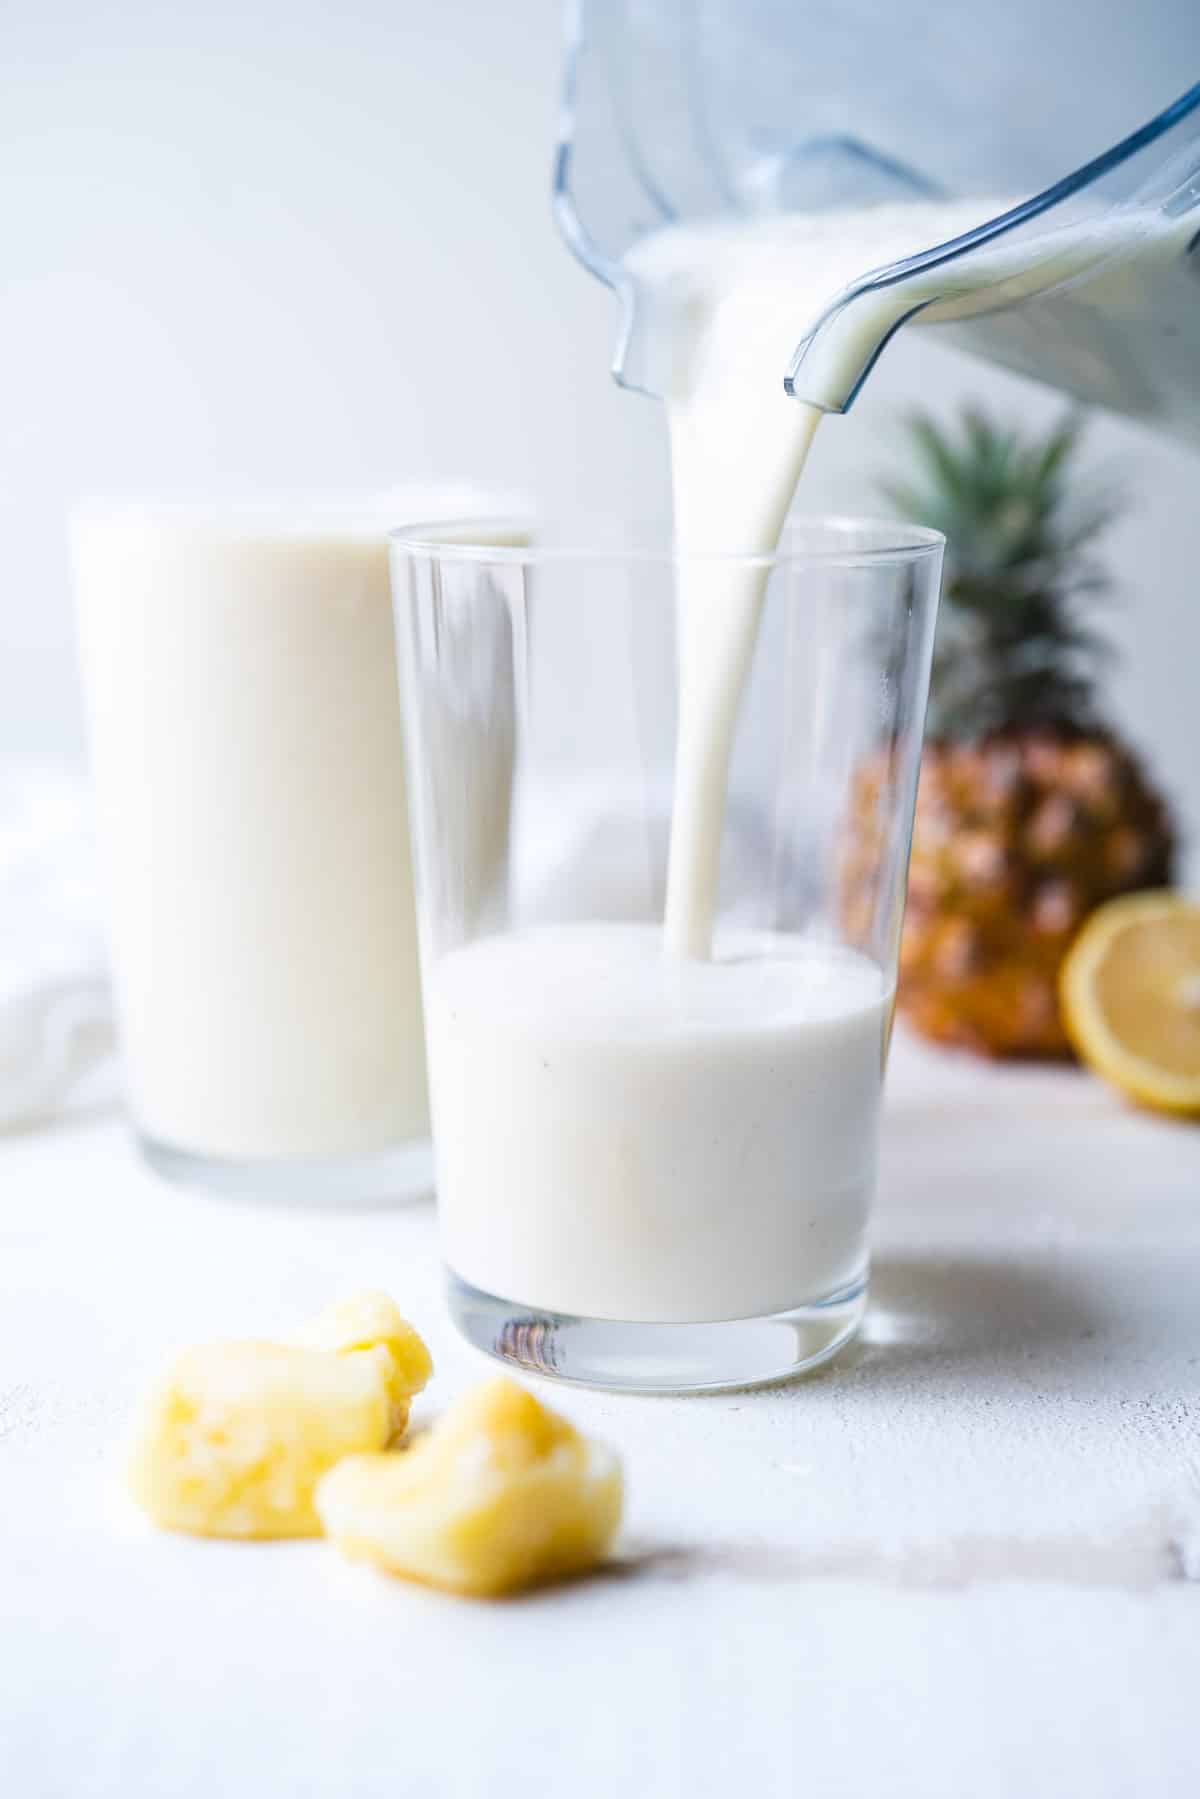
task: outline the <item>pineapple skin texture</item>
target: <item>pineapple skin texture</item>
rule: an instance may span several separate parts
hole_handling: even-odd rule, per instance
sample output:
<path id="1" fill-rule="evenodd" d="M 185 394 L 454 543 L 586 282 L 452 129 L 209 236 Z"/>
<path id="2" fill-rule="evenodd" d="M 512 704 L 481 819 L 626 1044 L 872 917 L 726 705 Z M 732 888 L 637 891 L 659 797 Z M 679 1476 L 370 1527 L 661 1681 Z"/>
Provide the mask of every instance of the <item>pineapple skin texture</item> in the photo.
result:
<path id="1" fill-rule="evenodd" d="M 184 1352 L 145 1406 L 129 1465 L 128 1483 L 133 1499 L 160 1527 L 199 1535 L 242 1539 L 310 1537 L 321 1534 L 312 1494 L 319 1478 L 343 1456 L 385 1447 L 391 1432 L 390 1357 L 383 1347 L 342 1355 L 257 1341 L 204 1345 Z"/>
<path id="2" fill-rule="evenodd" d="M 917 1029 L 934 1040 L 995 1056 L 1064 1057 L 1072 1053 L 1058 1006 L 1058 974 L 1065 955 L 1089 912 L 1116 895 L 1170 885 L 1174 835 L 1170 813 L 1135 754 L 1106 721 L 1102 697 L 1107 643 L 1097 626 L 1096 597 L 1110 585 L 1095 548 L 1121 506 L 1121 493 L 1079 465 L 1081 420 L 1073 411 L 1044 433 L 1010 425 L 969 404 L 950 428 L 923 411 L 910 420 L 907 472 L 884 488 L 897 514 L 945 532 L 946 570 L 931 672 L 927 736 L 917 802 L 898 990 L 899 1009 Z M 890 951 L 895 920 L 872 918 L 871 868 L 898 843 L 882 844 L 877 800 L 887 779 L 886 756 L 866 759 L 854 792 L 846 923 L 852 940 Z"/>
<path id="3" fill-rule="evenodd" d="M 581 1436 L 564 1418 L 546 1408 L 514 1382 L 502 1376 L 470 1392 L 425 1435 L 400 1454 L 360 1454 L 345 1459 L 319 1482 L 315 1503 L 327 1535 L 348 1558 L 370 1562 L 389 1573 L 465 1596 L 493 1598 L 588 1571 L 604 1559 L 620 1522 L 623 1492 L 619 1462 L 607 1448 Z"/>
<path id="4" fill-rule="evenodd" d="M 899 971 L 898 1008 L 910 1025 L 932 1040 L 994 1057 L 1069 1058 L 1073 1053 L 1058 1003 L 1058 971 L 1083 922 L 1098 905 L 1122 893 L 1169 884 L 1175 843 L 1169 812 L 1130 750 L 1113 735 L 1050 727 L 1010 728 L 964 745 L 933 741 L 925 746 L 918 792 Z M 890 778 L 885 757 L 863 763 L 855 777 L 849 838 L 842 876 L 842 918 L 852 941 L 870 941 L 878 845 L 879 794 Z"/>

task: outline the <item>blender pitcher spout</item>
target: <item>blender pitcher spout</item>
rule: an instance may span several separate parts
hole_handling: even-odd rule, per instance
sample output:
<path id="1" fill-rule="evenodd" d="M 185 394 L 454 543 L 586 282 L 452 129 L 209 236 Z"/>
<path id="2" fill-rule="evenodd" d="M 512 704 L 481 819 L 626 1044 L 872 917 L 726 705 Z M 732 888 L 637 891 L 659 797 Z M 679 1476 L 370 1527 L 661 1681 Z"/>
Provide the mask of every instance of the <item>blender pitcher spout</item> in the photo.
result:
<path id="1" fill-rule="evenodd" d="M 1012 207 L 959 237 L 866 275 L 837 297 L 803 335 L 784 378 L 788 393 L 824 411 L 847 411 L 891 338 L 907 323 L 942 327 L 947 341 L 1051 384 L 1081 399 L 1200 438 L 1200 89 L 1199 83 L 1143 129 L 1033 199 Z"/>
<path id="2" fill-rule="evenodd" d="M 988 57 L 980 59 L 977 20 L 935 0 L 795 0 L 568 0 L 565 84 L 554 179 L 554 214 L 575 256 L 617 295 L 620 314 L 613 369 L 621 384 L 662 396 L 677 372 L 671 346 L 674 299 L 653 247 L 681 233 L 785 230 L 864 247 L 860 273 L 847 262 L 816 310 L 800 305 L 790 367 L 784 347 L 777 377 L 794 396 L 829 412 L 847 409 L 887 343 L 902 326 L 935 327 L 941 340 L 1047 382 L 1077 397 L 1200 439 L 1200 79 L 1176 99 L 1179 68 L 1200 77 L 1200 9 L 1193 0 L 1143 0 L 1135 9 L 1082 0 L 1066 9 L 1015 0 L 988 15 Z M 901 246 L 921 251 L 883 265 Z"/>

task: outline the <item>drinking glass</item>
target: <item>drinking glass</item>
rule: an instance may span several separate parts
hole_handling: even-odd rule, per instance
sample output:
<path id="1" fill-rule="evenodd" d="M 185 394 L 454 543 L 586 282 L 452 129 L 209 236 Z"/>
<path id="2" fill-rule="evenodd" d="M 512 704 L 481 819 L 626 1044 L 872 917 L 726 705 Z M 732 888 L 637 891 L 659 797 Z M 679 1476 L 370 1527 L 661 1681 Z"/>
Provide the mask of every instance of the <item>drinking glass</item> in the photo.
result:
<path id="1" fill-rule="evenodd" d="M 418 966 L 388 574 L 387 526 L 374 505 L 297 502 L 263 507 L 92 505 L 74 520 L 73 561 L 93 775 L 107 873 L 109 939 L 129 1110 L 144 1158 L 165 1176 L 264 1199 L 363 1202 L 427 1194 L 432 1175 Z"/>
<path id="2" fill-rule="evenodd" d="M 530 525 L 409 527 L 392 536 L 392 559 L 442 1244 L 452 1316 L 469 1341 L 523 1370 L 607 1388 L 683 1392 L 777 1379 L 823 1362 L 854 1334 L 867 1300 L 869 1213 L 943 541 L 938 533 L 891 523 L 832 518 L 795 524 L 772 556 L 677 557 L 666 542 L 579 543 Z M 752 621 L 745 683 L 733 694 L 731 754 L 678 731 L 677 620 L 701 607 L 718 638 L 734 607 Z M 711 941 L 663 933 L 671 848 L 695 850 L 709 836 L 715 899 Z M 682 686 L 694 701 L 704 673 L 693 659 Z"/>

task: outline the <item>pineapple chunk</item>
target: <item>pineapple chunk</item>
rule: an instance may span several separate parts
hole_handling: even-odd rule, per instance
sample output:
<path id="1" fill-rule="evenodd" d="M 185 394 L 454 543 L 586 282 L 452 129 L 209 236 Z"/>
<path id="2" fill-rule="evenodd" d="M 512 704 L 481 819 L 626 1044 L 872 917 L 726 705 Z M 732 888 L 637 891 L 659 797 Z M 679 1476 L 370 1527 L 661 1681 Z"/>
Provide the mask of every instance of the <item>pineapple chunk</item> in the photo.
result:
<path id="1" fill-rule="evenodd" d="M 312 1501 L 316 1481 L 344 1455 L 385 1447 L 391 1432 L 391 1358 L 383 1346 L 347 1355 L 245 1340 L 201 1346 L 182 1353 L 145 1408 L 129 1467 L 129 1488 L 136 1502 L 160 1526 L 203 1535 L 243 1538 L 301 1537 L 321 1534 Z"/>
<path id="2" fill-rule="evenodd" d="M 130 1464 L 128 1485 L 135 1500 L 160 1526 L 196 1534 L 245 1538 L 313 1536 L 321 1534 L 312 1494 L 318 1479 L 345 1455 L 382 1449 L 406 1426 L 410 1397 L 423 1386 L 432 1368 L 426 1347 L 384 1293 L 368 1292 L 329 1308 L 295 1343 L 227 1342 L 193 1348 L 182 1355 L 144 1408 Z"/>
<path id="3" fill-rule="evenodd" d="M 334 1303 L 293 1338 L 301 1346 L 340 1353 L 368 1349 L 380 1344 L 389 1351 L 393 1366 L 390 1380 L 392 1437 L 401 1436 L 407 1426 L 411 1399 L 425 1387 L 433 1372 L 431 1356 L 420 1335 L 401 1315 L 393 1301 L 382 1291 L 368 1290 Z"/>
<path id="4" fill-rule="evenodd" d="M 345 1459 L 319 1482 L 315 1505 L 327 1534 L 348 1558 L 370 1561 L 389 1572 L 461 1594 L 492 1597 L 590 1569 L 604 1558 L 621 1518 L 622 1482 L 618 1459 L 605 1447 L 587 1439 L 510 1379 L 498 1378 L 470 1392 L 403 1453 L 358 1454 Z"/>

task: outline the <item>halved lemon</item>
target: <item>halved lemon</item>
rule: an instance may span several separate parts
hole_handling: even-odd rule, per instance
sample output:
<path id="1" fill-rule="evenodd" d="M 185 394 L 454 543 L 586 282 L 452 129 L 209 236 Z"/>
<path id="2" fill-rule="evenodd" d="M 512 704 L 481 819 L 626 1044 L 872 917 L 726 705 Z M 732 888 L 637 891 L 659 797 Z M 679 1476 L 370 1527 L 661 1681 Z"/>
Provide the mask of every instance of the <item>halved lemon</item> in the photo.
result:
<path id="1" fill-rule="evenodd" d="M 1200 1116 L 1200 903 L 1166 891 L 1125 896 L 1104 904 L 1091 915 L 1066 956 L 1060 975 L 1060 996 L 1065 1027 L 1082 1060 L 1136 1101 L 1164 1112 Z"/>

